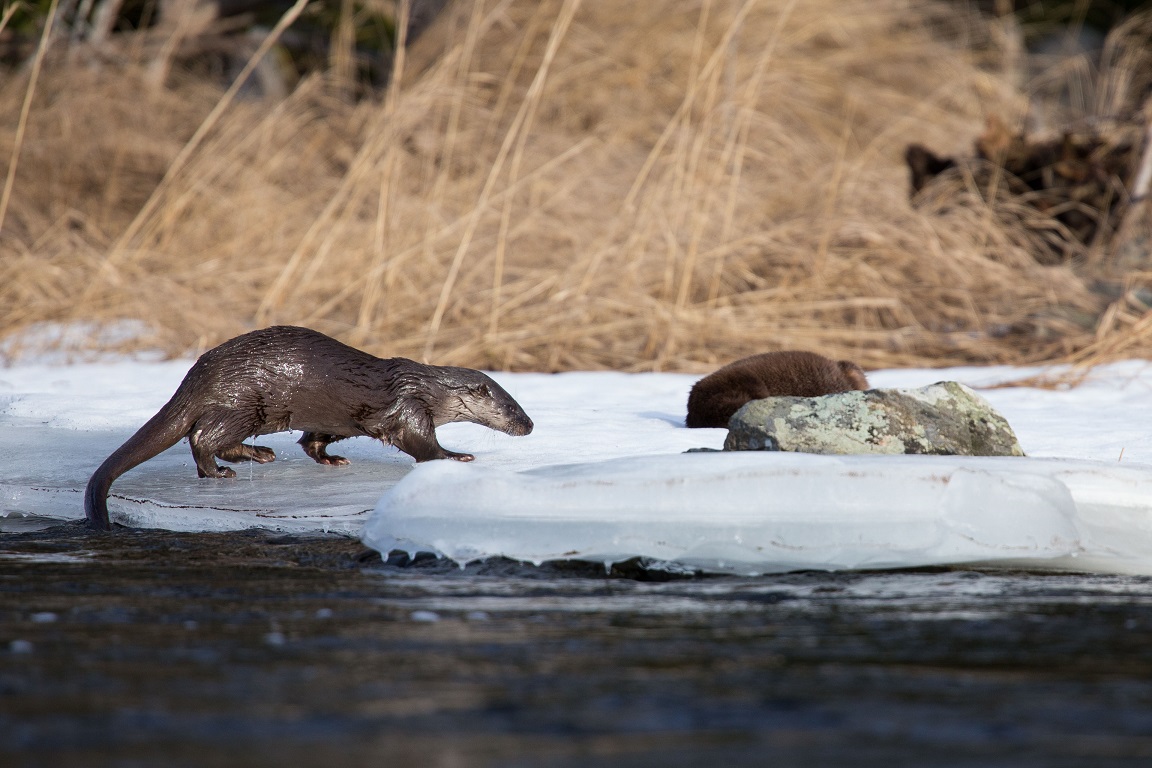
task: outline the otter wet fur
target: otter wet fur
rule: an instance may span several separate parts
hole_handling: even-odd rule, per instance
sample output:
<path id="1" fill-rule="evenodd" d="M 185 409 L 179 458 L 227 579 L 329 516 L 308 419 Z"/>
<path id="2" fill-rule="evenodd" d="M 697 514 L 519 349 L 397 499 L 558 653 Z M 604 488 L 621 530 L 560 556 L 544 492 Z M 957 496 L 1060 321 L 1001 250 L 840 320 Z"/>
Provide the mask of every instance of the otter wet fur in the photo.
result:
<path id="1" fill-rule="evenodd" d="M 686 426 L 691 428 L 728 427 L 729 419 L 740 407 L 752 400 L 781 396 L 812 397 L 870 388 L 864 373 L 858 365 L 848 360 L 834 361 L 818 354 L 805 351 L 781 351 L 755 355 L 732 362 L 698 381 L 691 389 L 688 400 Z"/>
<path id="2" fill-rule="evenodd" d="M 191 368 L 169 402 L 117 450 L 92 475 L 85 492 L 85 510 L 90 528 L 110 529 L 106 497 L 115 478 L 188 437 L 199 477 L 227 478 L 236 476 L 232 469 L 218 466 L 215 460 L 268 462 L 276 458 L 271 448 L 243 443 L 249 437 L 296 429 L 304 432 L 299 442 L 306 454 L 320 464 L 345 465 L 349 460 L 326 452 L 328 444 L 352 436 L 369 436 L 395 446 L 420 462 L 448 458 L 469 462 L 474 456 L 445 450 L 437 441 L 435 427 L 452 422 L 472 422 L 513 435 L 527 435 L 534 424 L 515 400 L 486 374 L 472 369 L 427 365 L 403 358 L 380 359 L 306 327 L 276 326 L 238 336 L 204 353 Z"/>

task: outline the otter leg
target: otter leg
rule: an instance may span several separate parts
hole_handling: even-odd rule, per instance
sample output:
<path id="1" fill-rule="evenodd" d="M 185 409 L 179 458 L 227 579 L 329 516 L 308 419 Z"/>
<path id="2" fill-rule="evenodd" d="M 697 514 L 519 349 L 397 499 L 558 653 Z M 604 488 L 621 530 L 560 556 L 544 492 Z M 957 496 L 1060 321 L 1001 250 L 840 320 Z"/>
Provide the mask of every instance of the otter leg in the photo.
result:
<path id="1" fill-rule="evenodd" d="M 465 462 L 473 461 L 474 456 L 470 454 L 453 452 L 442 447 L 438 442 L 431 427 L 427 433 L 409 428 L 405 428 L 395 435 L 389 438 L 390 443 L 410 455 L 418 462 L 448 458 Z"/>
<path id="2" fill-rule="evenodd" d="M 229 478 L 237 476 L 235 471 L 230 468 L 220 466 L 216 464 L 215 459 L 216 450 L 204 440 L 202 431 L 194 429 L 189 438 L 191 448 L 199 478 Z"/>
<path id="3" fill-rule="evenodd" d="M 276 457 L 275 452 L 271 449 L 263 446 L 251 445 L 240 443 L 240 444 L 226 448 L 216 452 L 215 456 L 221 460 L 230 462 L 251 461 L 263 464 L 274 461 Z"/>
<path id="4" fill-rule="evenodd" d="M 205 414 L 199 418 L 189 433 L 189 441 L 199 477 L 230 478 L 237 476 L 234 470 L 216 465 L 215 457 L 219 456 L 225 460 L 235 460 L 235 456 L 243 458 L 249 454 L 249 448 L 243 445 L 243 440 L 255 433 L 253 420 L 245 417 L 243 411 L 222 409 Z M 257 460 L 256 456 L 267 457 L 252 447 L 250 459 Z"/>
<path id="5" fill-rule="evenodd" d="M 313 458 L 317 463 L 334 466 L 348 465 L 350 461 L 344 457 L 335 455 L 330 455 L 325 451 L 328 444 L 344 438 L 339 436 L 305 431 L 298 442 L 309 457 Z"/>

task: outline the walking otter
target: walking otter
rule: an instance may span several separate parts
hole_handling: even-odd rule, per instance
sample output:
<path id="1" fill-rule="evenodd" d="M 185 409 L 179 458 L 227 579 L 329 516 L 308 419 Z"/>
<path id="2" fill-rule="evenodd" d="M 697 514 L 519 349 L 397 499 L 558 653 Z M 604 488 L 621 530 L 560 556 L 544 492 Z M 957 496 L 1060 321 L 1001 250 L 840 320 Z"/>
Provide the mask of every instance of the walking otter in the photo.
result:
<path id="1" fill-rule="evenodd" d="M 691 389 L 688 400 L 686 426 L 691 428 L 726 427 L 732 415 L 747 402 L 768 397 L 783 396 L 813 397 L 855 390 L 866 390 L 869 386 L 863 371 L 857 364 L 846 360 L 834 361 L 815 353 L 804 351 L 782 351 L 755 355 L 732 362 L 698 381 Z"/>
<path id="2" fill-rule="evenodd" d="M 446 458 L 470 462 L 474 456 L 445 450 L 436 439 L 435 428 L 445 423 L 469 421 L 517 436 L 532 432 L 533 423 L 516 401 L 490 377 L 473 369 L 427 365 L 403 358 L 380 359 L 306 327 L 277 326 L 240 335 L 204 353 L 194 364 L 168 403 L 98 467 L 86 486 L 84 506 L 89 525 L 102 531 L 110 528 L 106 497 L 115 478 L 188 437 L 199 477 L 234 478 L 235 470 L 218 466 L 214 460 L 270 462 L 276 457 L 270 448 L 242 443 L 248 437 L 296 429 L 305 431 L 298 442 L 309 457 L 322 464 L 345 465 L 349 460 L 325 452 L 331 442 L 362 434 L 394 445 L 420 462 Z"/>

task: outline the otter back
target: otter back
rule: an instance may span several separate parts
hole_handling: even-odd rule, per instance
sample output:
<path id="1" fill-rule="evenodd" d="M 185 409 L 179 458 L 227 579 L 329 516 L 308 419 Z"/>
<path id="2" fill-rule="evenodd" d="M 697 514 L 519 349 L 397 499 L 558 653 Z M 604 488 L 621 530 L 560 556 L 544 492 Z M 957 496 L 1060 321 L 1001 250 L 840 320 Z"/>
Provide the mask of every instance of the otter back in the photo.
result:
<path id="1" fill-rule="evenodd" d="M 868 382 L 862 369 L 850 360 L 835 361 L 815 353 L 804 351 L 782 351 L 754 355 L 730 363 L 698 381 L 692 388 L 688 399 L 686 425 L 691 428 L 717 427 L 726 428 L 732 415 L 747 402 L 768 397 L 787 396 L 812 397 L 848 391 L 868 389 Z"/>

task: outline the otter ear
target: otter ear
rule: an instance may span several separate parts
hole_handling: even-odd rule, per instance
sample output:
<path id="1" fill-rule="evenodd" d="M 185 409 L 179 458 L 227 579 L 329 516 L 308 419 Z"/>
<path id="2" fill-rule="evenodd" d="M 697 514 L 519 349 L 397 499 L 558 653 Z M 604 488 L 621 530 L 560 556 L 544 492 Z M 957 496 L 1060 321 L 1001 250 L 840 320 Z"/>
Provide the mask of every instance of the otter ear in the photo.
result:
<path id="1" fill-rule="evenodd" d="M 836 364 L 841 371 L 857 389 L 862 391 L 870 389 L 870 385 L 863 370 L 854 362 L 846 360 L 839 360 Z"/>

